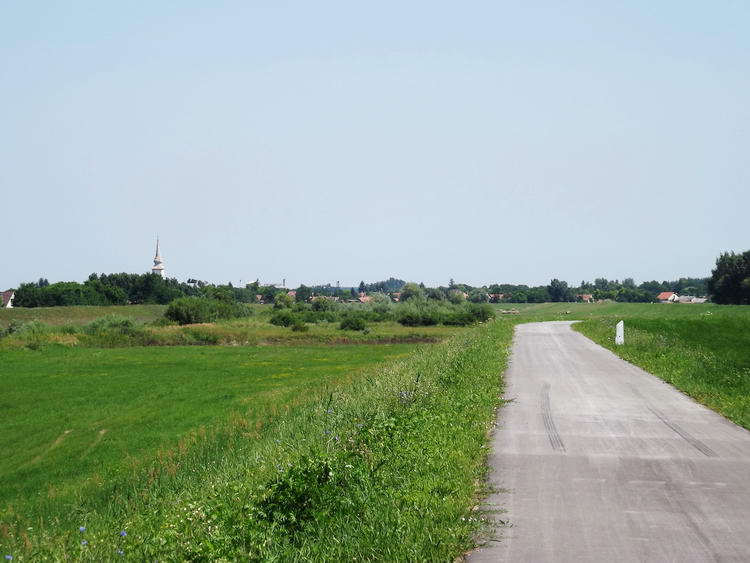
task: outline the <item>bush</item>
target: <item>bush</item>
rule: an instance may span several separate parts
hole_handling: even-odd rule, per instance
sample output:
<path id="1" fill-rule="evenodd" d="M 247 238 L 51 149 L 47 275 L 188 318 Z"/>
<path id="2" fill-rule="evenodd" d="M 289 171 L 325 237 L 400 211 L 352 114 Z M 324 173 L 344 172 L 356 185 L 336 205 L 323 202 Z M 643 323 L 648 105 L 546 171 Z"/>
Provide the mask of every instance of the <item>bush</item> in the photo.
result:
<path id="1" fill-rule="evenodd" d="M 339 327 L 341 330 L 364 331 L 367 327 L 365 320 L 360 316 L 349 315 L 351 316 L 345 316 L 341 321 Z"/>
<path id="2" fill-rule="evenodd" d="M 113 314 L 109 315 L 96 319 L 84 327 L 84 332 L 90 335 L 100 336 L 106 334 L 133 335 L 136 331 L 136 324 L 132 319 Z"/>
<path id="3" fill-rule="evenodd" d="M 295 332 L 307 332 L 309 329 L 309 327 L 302 319 L 296 318 L 293 322 L 291 326 L 291 330 Z"/>
<path id="4" fill-rule="evenodd" d="M 274 309 L 279 310 L 278 309 L 291 308 L 294 303 L 294 299 L 286 293 L 280 292 L 275 295 L 274 300 Z"/>
<path id="5" fill-rule="evenodd" d="M 293 325 L 297 321 L 301 321 L 300 317 L 288 309 L 281 309 L 274 313 L 270 319 L 269 323 L 279 326 L 288 327 Z"/>
<path id="6" fill-rule="evenodd" d="M 170 302 L 164 317 L 181 325 L 212 322 L 222 319 L 237 318 L 251 315 L 249 308 L 239 303 L 221 301 L 209 298 L 191 297 L 183 297 Z"/>
<path id="7" fill-rule="evenodd" d="M 316 312 L 334 311 L 337 307 L 337 303 L 331 299 L 323 297 L 317 297 L 312 300 L 312 310 Z"/>
<path id="8" fill-rule="evenodd" d="M 494 317 L 494 310 L 490 305 L 486 304 L 463 303 L 459 305 L 450 305 L 437 302 L 429 302 L 414 300 L 409 303 L 399 306 L 396 312 L 396 321 L 405 326 L 430 326 L 442 323 L 446 325 L 459 326 L 466 326 L 481 322 L 485 322 Z"/>

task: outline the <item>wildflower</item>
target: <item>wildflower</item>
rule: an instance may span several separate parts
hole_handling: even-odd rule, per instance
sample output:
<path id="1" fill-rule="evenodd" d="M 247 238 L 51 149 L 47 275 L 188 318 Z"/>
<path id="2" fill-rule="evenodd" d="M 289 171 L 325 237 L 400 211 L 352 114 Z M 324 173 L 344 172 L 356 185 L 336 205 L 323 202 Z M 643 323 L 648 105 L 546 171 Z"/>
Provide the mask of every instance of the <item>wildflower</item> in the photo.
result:
<path id="1" fill-rule="evenodd" d="M 127 534 L 128 533 L 124 530 L 123 530 L 118 534 L 122 537 L 125 537 Z"/>
<path id="2" fill-rule="evenodd" d="M 124 551 L 122 549 L 118 549 L 117 552 L 118 555 L 123 556 L 124 556 Z"/>
<path id="3" fill-rule="evenodd" d="M 333 438 L 337 441 L 340 441 L 340 437 L 339 436 L 335 436 L 335 438 Z"/>
<path id="4" fill-rule="evenodd" d="M 329 409 L 325 412 L 328 414 L 333 414 L 334 410 L 333 412 L 333 409 Z"/>
<path id="5" fill-rule="evenodd" d="M 80 526 L 78 531 L 82 533 L 86 531 L 86 528 L 84 526 Z"/>
<path id="6" fill-rule="evenodd" d="M 88 541 L 86 540 L 82 540 L 81 543 L 82 546 L 84 546 L 88 545 Z"/>
<path id="7" fill-rule="evenodd" d="M 9 554 L 7 554 L 6 556 L 5 554 L 5 559 L 9 561 L 13 559 L 13 556 Z"/>

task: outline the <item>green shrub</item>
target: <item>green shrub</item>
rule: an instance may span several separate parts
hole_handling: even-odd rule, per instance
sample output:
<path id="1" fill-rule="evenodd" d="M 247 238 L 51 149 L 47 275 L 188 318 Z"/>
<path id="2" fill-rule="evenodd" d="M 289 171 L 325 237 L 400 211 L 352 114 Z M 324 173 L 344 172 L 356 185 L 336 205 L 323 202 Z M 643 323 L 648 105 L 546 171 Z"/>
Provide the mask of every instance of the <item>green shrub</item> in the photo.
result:
<path id="1" fill-rule="evenodd" d="M 343 330 L 362 331 L 366 329 L 367 327 L 365 320 L 360 316 L 350 315 L 343 318 L 340 323 L 339 328 Z"/>
<path id="2" fill-rule="evenodd" d="M 278 310 L 279 309 L 291 308 L 294 303 L 294 299 L 286 293 L 280 292 L 275 295 L 273 308 Z"/>
<path id="3" fill-rule="evenodd" d="M 89 335 L 100 336 L 109 333 L 114 333 L 122 335 L 131 335 L 135 333 L 136 329 L 136 324 L 132 319 L 113 314 L 96 319 L 84 327 L 84 332 Z"/>
<path id="4" fill-rule="evenodd" d="M 289 309 L 281 309 L 274 313 L 270 319 L 269 323 L 279 326 L 288 327 L 295 323 L 295 321 L 301 320 L 298 316 Z"/>
<path id="5" fill-rule="evenodd" d="M 337 308 L 337 303 L 331 299 L 323 297 L 317 297 L 312 300 L 312 305 L 311 303 L 312 310 L 316 312 L 333 311 Z"/>
<path id="6" fill-rule="evenodd" d="M 295 332 L 306 332 L 309 330 L 309 326 L 300 318 L 296 318 L 293 322 L 291 326 L 291 330 Z"/>
<path id="7" fill-rule="evenodd" d="M 214 322 L 218 320 L 243 317 L 251 315 L 251 310 L 246 306 L 240 303 L 223 301 L 209 298 L 193 297 L 185 297 L 174 300 L 170 303 L 165 313 L 165 318 L 176 322 L 181 325 L 190 324 Z"/>

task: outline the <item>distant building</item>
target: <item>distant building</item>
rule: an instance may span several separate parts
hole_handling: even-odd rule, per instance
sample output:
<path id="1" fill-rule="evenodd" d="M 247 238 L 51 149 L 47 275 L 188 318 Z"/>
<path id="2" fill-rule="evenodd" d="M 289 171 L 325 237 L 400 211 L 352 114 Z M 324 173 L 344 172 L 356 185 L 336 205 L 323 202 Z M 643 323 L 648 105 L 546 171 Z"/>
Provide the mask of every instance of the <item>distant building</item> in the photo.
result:
<path id="1" fill-rule="evenodd" d="M 152 273 L 158 275 L 163 278 L 167 277 L 166 276 L 165 267 L 164 267 L 162 258 L 160 257 L 159 242 L 158 236 L 157 238 L 156 251 L 154 259 L 154 264 L 152 268 Z"/>
<path id="2" fill-rule="evenodd" d="M 695 296 L 679 296 L 677 300 L 680 303 L 693 303 L 696 298 Z"/>
<path id="3" fill-rule="evenodd" d="M 594 299 L 593 294 L 580 294 L 576 296 L 583 302 L 586 303 L 593 303 Z"/>
<path id="4" fill-rule="evenodd" d="M 692 301 L 692 303 L 698 304 L 702 304 L 707 302 L 707 298 L 703 297 L 694 297 Z"/>
<path id="5" fill-rule="evenodd" d="M 15 296 L 14 290 L 8 290 L 0 293 L 1 299 L 1 308 L 12 308 L 13 306 L 12 302 Z"/>
<path id="6" fill-rule="evenodd" d="M 359 292 L 358 302 L 363 303 L 367 303 L 371 301 L 373 297 L 368 296 L 365 292 Z"/>
<path id="7" fill-rule="evenodd" d="M 657 295 L 656 299 L 660 302 L 665 303 L 673 303 L 678 301 L 679 297 L 676 293 L 672 292 L 662 292 Z"/>

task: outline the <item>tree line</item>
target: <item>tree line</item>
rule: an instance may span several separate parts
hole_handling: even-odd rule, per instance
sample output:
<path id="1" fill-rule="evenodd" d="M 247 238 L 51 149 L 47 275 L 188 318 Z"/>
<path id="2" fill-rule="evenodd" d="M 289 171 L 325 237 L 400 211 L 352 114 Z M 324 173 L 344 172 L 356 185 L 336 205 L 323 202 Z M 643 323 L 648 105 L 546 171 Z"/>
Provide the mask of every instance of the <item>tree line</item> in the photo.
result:
<path id="1" fill-rule="evenodd" d="M 230 284 L 218 285 L 192 279 L 184 282 L 150 273 L 144 274 L 117 273 L 113 274 L 91 274 L 85 282 L 63 282 L 51 283 L 45 278 L 22 284 L 15 291 L 14 307 L 44 307 L 82 305 L 167 304 L 181 297 L 207 297 L 223 302 L 249 303 L 285 301 L 308 302 L 315 297 L 335 298 L 342 301 L 358 299 L 362 294 L 382 294 L 401 301 L 413 299 L 451 302 L 455 304 L 465 301 L 476 303 L 520 303 L 571 302 L 586 300 L 612 300 L 620 302 L 655 302 L 659 293 L 667 291 L 683 295 L 710 296 L 714 302 L 722 304 L 750 304 L 750 250 L 743 253 L 726 252 L 720 255 L 710 277 L 702 278 L 683 277 L 672 281 L 646 281 L 637 285 L 632 278 L 617 280 L 598 278 L 575 285 L 553 278 L 548 285 L 532 286 L 520 284 L 494 284 L 478 287 L 455 282 L 452 278 L 446 286 L 428 287 L 421 283 L 408 283 L 395 277 L 372 283 L 360 282 L 359 286 L 345 287 L 330 284 L 309 286 L 302 284 L 291 293 L 287 288 L 260 284 L 257 280 L 238 288 Z"/>

